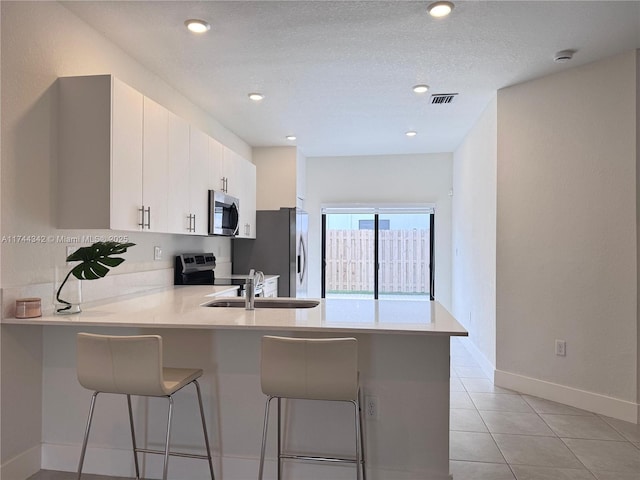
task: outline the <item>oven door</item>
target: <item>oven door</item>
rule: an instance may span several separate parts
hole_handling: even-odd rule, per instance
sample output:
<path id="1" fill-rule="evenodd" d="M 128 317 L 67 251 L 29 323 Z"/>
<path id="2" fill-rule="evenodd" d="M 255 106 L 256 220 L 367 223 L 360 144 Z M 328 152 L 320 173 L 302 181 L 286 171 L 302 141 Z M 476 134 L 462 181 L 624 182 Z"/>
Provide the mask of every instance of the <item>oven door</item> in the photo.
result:
<path id="1" fill-rule="evenodd" d="M 237 235 L 239 227 L 239 200 L 222 192 L 209 190 L 209 213 L 208 217 L 209 223 L 209 235 L 233 236 Z"/>

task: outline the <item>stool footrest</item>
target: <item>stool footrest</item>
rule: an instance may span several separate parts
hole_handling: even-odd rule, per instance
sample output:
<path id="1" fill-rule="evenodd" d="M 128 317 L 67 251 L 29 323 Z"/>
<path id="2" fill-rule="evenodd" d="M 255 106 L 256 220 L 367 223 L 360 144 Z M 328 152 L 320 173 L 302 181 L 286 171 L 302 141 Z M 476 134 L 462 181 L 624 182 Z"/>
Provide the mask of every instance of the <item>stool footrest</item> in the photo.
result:
<path id="1" fill-rule="evenodd" d="M 354 464 L 359 463 L 356 459 L 348 458 L 315 456 L 305 455 L 280 454 L 280 459 L 291 459 L 307 461 L 331 462 L 338 463 L 352 463 Z"/>
<path id="2" fill-rule="evenodd" d="M 193 454 L 178 452 L 171 452 L 170 450 L 169 455 L 172 456 L 202 459 L 208 460 L 211 458 L 207 455 L 201 455 Z M 165 455 L 165 452 L 160 450 L 154 450 L 148 449 L 136 448 L 135 451 L 137 453 L 147 453 Z"/>

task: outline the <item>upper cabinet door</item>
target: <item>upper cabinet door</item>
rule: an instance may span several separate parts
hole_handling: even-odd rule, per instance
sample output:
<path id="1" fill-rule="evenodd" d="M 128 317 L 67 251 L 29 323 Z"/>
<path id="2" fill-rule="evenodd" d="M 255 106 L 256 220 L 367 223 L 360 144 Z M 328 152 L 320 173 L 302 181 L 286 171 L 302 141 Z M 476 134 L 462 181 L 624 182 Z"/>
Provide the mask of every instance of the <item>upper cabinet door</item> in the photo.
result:
<path id="1" fill-rule="evenodd" d="M 169 113 L 167 109 L 147 97 L 144 97 L 143 159 L 142 204 L 144 210 L 145 222 L 143 229 L 156 232 L 168 232 L 168 195 L 169 187 L 168 152 L 169 148 L 168 141 L 168 121 Z"/>
<path id="2" fill-rule="evenodd" d="M 256 166 L 247 160 L 241 159 L 238 164 L 237 174 L 238 183 L 242 188 L 239 194 L 240 204 L 240 224 L 238 237 L 243 238 L 256 238 Z"/>
<path id="3" fill-rule="evenodd" d="M 210 189 L 224 192 L 226 188 L 226 180 L 224 177 L 224 153 L 225 147 L 220 142 L 210 137 L 209 140 L 209 156 L 211 172 L 210 183 Z"/>
<path id="4" fill-rule="evenodd" d="M 194 228 L 192 214 L 189 203 L 190 199 L 189 189 L 190 185 L 189 171 L 190 139 L 190 128 L 188 122 L 169 111 L 168 116 L 168 178 L 171 185 L 166 191 L 168 203 L 168 233 L 193 233 Z"/>
<path id="5" fill-rule="evenodd" d="M 110 225 L 112 229 L 131 230 L 140 230 L 142 221 L 142 175 L 143 123 L 143 95 L 117 79 L 113 78 L 112 89 L 111 156 L 111 166 Z"/>
<path id="6" fill-rule="evenodd" d="M 224 147 L 223 156 L 223 177 L 225 180 L 225 192 L 234 197 L 239 197 L 242 191 L 242 186 L 239 178 L 241 167 L 240 162 L 245 161 L 242 157 L 227 147 Z"/>
<path id="7" fill-rule="evenodd" d="M 210 187 L 211 170 L 209 159 L 209 137 L 201 131 L 191 126 L 190 129 L 190 153 L 189 176 L 190 208 L 191 214 L 195 216 L 193 221 L 195 228 L 194 233 L 198 235 L 206 235 L 208 232 L 208 191 Z"/>

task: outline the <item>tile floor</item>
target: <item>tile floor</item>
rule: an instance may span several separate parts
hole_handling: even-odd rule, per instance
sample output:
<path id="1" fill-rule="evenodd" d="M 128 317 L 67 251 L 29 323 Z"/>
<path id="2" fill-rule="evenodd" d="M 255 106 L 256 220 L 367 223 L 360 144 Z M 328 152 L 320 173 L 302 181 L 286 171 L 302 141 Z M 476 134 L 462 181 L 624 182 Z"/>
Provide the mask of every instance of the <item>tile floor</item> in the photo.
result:
<path id="1" fill-rule="evenodd" d="M 450 464 L 454 480 L 640 480 L 640 426 L 601 416 L 560 404 L 497 387 L 489 380 L 466 349 L 462 340 L 453 338 L 451 348 Z M 27 480 L 75 480 L 75 474 L 43 471 Z M 113 477 L 83 475 L 83 480 L 112 480 Z"/>
<path id="2" fill-rule="evenodd" d="M 451 347 L 450 465 L 454 480 L 640 480 L 640 426 L 601 416 L 560 404 L 494 386 L 466 349 L 462 340 L 453 338 Z"/>

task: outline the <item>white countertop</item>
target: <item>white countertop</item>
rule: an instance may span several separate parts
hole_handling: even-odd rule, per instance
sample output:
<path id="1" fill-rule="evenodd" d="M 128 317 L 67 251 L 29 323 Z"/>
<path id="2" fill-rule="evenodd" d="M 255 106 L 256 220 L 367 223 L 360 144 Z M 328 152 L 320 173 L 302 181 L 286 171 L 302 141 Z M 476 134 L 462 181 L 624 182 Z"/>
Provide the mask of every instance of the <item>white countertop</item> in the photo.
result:
<path id="1" fill-rule="evenodd" d="M 264 330 L 381 333 L 466 336 L 467 332 L 439 302 L 392 300 L 364 300 L 330 299 L 321 300 L 319 307 L 307 309 L 259 309 L 248 311 L 242 308 L 210 308 L 201 306 L 215 296 L 237 288 L 233 286 L 175 286 L 151 293 L 84 308 L 80 314 L 70 315 L 52 315 L 29 319 L 4 318 L 1 323 L 10 324 L 89 326 L 108 326 L 212 329 L 241 329 Z"/>

